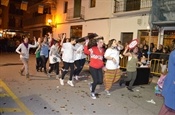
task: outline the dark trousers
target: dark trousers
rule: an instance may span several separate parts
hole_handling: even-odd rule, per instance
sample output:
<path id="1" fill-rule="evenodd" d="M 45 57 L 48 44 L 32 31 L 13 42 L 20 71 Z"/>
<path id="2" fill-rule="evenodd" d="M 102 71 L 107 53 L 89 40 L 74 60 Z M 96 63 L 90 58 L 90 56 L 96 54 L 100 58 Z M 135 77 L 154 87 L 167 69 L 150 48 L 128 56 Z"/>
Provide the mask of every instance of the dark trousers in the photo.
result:
<path id="1" fill-rule="evenodd" d="M 60 78 L 64 79 L 64 78 L 67 73 L 70 67 L 70 75 L 69 80 L 71 81 L 73 76 L 74 70 L 74 63 L 63 62 L 64 66 L 63 72 L 62 73 L 62 77 Z"/>
<path id="2" fill-rule="evenodd" d="M 43 55 L 39 56 L 41 57 L 42 63 L 42 67 L 44 68 L 44 72 L 47 73 L 46 66 L 48 58 L 47 58 Z"/>
<path id="3" fill-rule="evenodd" d="M 81 60 L 76 60 L 74 63 L 76 67 L 76 69 L 74 71 L 74 76 L 77 75 L 79 75 L 83 68 L 86 60 L 84 59 L 79 59 Z"/>
<path id="4" fill-rule="evenodd" d="M 37 57 L 39 58 L 36 58 L 36 69 L 37 71 L 41 69 L 42 67 L 42 62 L 41 57 Z"/>
<path id="5" fill-rule="evenodd" d="M 59 76 L 59 62 L 57 62 L 53 64 L 50 64 L 50 68 L 48 73 L 50 73 L 54 70 L 57 76 L 58 74 Z"/>
<path id="6" fill-rule="evenodd" d="M 90 91 L 94 93 L 97 85 L 100 84 L 104 83 L 103 82 L 103 73 L 102 68 L 97 69 L 92 67 L 89 68 L 92 78 L 93 78 L 92 89 L 92 91 Z"/>

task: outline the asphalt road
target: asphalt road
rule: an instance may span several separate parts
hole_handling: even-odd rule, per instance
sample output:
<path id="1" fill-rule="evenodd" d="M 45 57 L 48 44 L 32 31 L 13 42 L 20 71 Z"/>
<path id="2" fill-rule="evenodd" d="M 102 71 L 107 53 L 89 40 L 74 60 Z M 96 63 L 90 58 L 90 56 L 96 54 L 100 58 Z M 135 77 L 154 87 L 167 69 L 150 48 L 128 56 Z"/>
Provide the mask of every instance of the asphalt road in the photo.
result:
<path id="1" fill-rule="evenodd" d="M 102 85 L 97 87 L 98 99 L 94 100 L 90 98 L 89 84 L 92 80 L 87 69 L 87 64 L 82 74 L 88 75 L 86 77 L 82 78 L 78 81 L 74 81 L 75 87 L 72 87 L 67 84 L 68 75 L 66 76 L 65 85 L 61 86 L 58 80 L 55 79 L 55 74 L 53 73 L 52 77 L 48 78 L 45 73 L 35 71 L 35 55 L 30 55 L 29 67 L 31 78 L 30 82 L 23 76 L 19 75 L 19 70 L 22 65 L 19 59 L 19 55 L 15 54 L 0 54 L 0 115 L 31 115 L 29 114 L 38 115 L 157 115 L 160 109 L 163 102 L 163 98 L 155 96 L 154 92 L 155 82 L 148 85 L 135 86 L 134 92 L 129 92 L 125 86 L 121 87 L 116 82 L 113 86 L 111 90 L 111 96 L 107 96 L 104 90 L 104 86 Z"/>

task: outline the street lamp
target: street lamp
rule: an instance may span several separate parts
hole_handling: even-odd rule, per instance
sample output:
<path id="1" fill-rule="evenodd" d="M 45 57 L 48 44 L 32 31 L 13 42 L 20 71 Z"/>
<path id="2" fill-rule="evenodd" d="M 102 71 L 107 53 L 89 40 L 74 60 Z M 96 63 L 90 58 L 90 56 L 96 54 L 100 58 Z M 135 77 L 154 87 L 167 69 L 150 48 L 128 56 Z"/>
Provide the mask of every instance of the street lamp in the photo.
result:
<path id="1" fill-rule="evenodd" d="M 48 19 L 48 24 L 51 25 L 52 21 L 51 19 Z"/>

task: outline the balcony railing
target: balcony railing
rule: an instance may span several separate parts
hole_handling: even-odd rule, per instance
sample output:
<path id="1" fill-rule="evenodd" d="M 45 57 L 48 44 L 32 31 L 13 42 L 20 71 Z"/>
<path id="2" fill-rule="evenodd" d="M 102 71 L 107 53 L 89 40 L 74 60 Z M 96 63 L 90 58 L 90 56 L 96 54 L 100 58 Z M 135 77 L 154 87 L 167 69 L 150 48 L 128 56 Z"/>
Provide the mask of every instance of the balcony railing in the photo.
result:
<path id="1" fill-rule="evenodd" d="M 72 8 L 68 9 L 66 17 L 66 20 L 73 20 L 80 19 L 84 19 L 85 13 L 85 7 L 81 6 L 81 10 L 79 14 L 76 14 L 76 17 L 74 14 L 74 8 Z"/>
<path id="2" fill-rule="evenodd" d="M 40 26 L 46 26 L 47 22 L 48 19 L 52 19 L 52 16 L 49 14 L 46 14 L 42 15 L 35 17 L 29 19 L 23 20 L 23 24 L 24 28 L 27 27 L 33 26 L 31 27 Z"/>
<path id="3" fill-rule="evenodd" d="M 147 9 L 151 8 L 152 4 L 152 0 L 137 0 L 129 2 L 123 1 L 119 1 L 115 0 L 114 5 L 114 13 L 123 12 L 135 11 L 138 10 Z"/>

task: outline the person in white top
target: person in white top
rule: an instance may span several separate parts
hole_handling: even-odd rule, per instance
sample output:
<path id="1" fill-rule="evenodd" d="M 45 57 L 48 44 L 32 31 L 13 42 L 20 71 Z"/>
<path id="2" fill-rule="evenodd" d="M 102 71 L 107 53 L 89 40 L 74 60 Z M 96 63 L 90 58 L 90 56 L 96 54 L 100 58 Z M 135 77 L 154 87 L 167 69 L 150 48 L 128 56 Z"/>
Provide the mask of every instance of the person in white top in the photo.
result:
<path id="1" fill-rule="evenodd" d="M 63 85 L 64 85 L 64 78 L 68 71 L 68 70 L 70 66 L 70 76 L 68 81 L 67 82 L 70 86 L 74 86 L 73 81 L 72 83 L 72 79 L 74 71 L 74 51 L 76 50 L 74 46 L 74 45 L 76 42 L 76 38 L 71 38 L 71 41 L 69 42 L 63 43 L 61 51 L 62 51 L 62 58 L 64 66 L 64 67 L 60 80 L 60 84 Z"/>
<path id="2" fill-rule="evenodd" d="M 118 44 L 116 40 L 115 39 L 111 39 L 108 44 L 108 47 L 104 55 L 105 58 L 107 59 L 106 64 L 106 69 L 105 73 L 104 78 L 105 92 L 106 90 L 107 95 L 111 95 L 109 91 L 111 88 L 113 83 L 117 82 L 120 78 L 121 73 L 119 64 L 119 60 L 120 50 L 122 50 L 122 47 L 119 45 Z"/>
<path id="3" fill-rule="evenodd" d="M 53 39 L 53 44 L 50 49 L 49 56 L 50 68 L 48 72 L 48 76 L 50 79 L 50 74 L 54 69 L 56 73 L 56 79 L 59 79 L 59 62 L 61 62 L 60 56 L 58 52 L 58 47 L 59 49 L 58 45 L 58 41 L 54 40 Z"/>
<path id="4" fill-rule="evenodd" d="M 19 55 L 20 53 L 20 58 L 23 64 L 23 65 L 20 71 L 20 73 L 22 76 L 25 69 L 25 75 L 28 80 L 30 80 L 29 77 L 29 69 L 28 64 L 29 56 L 29 52 L 30 48 L 36 48 L 37 46 L 36 38 L 34 36 L 34 40 L 35 44 L 33 45 L 28 43 L 28 39 L 27 37 L 24 38 L 24 42 L 19 45 L 16 49 L 16 51 Z"/>
<path id="5" fill-rule="evenodd" d="M 74 71 L 74 76 L 77 81 L 78 79 L 78 78 L 82 77 L 80 76 L 79 75 L 83 68 L 86 60 L 86 55 L 84 53 L 84 48 L 85 40 L 83 41 L 79 41 L 75 46 L 76 50 L 74 54 L 75 58 L 75 62 L 74 63 L 76 67 L 76 69 Z"/>

